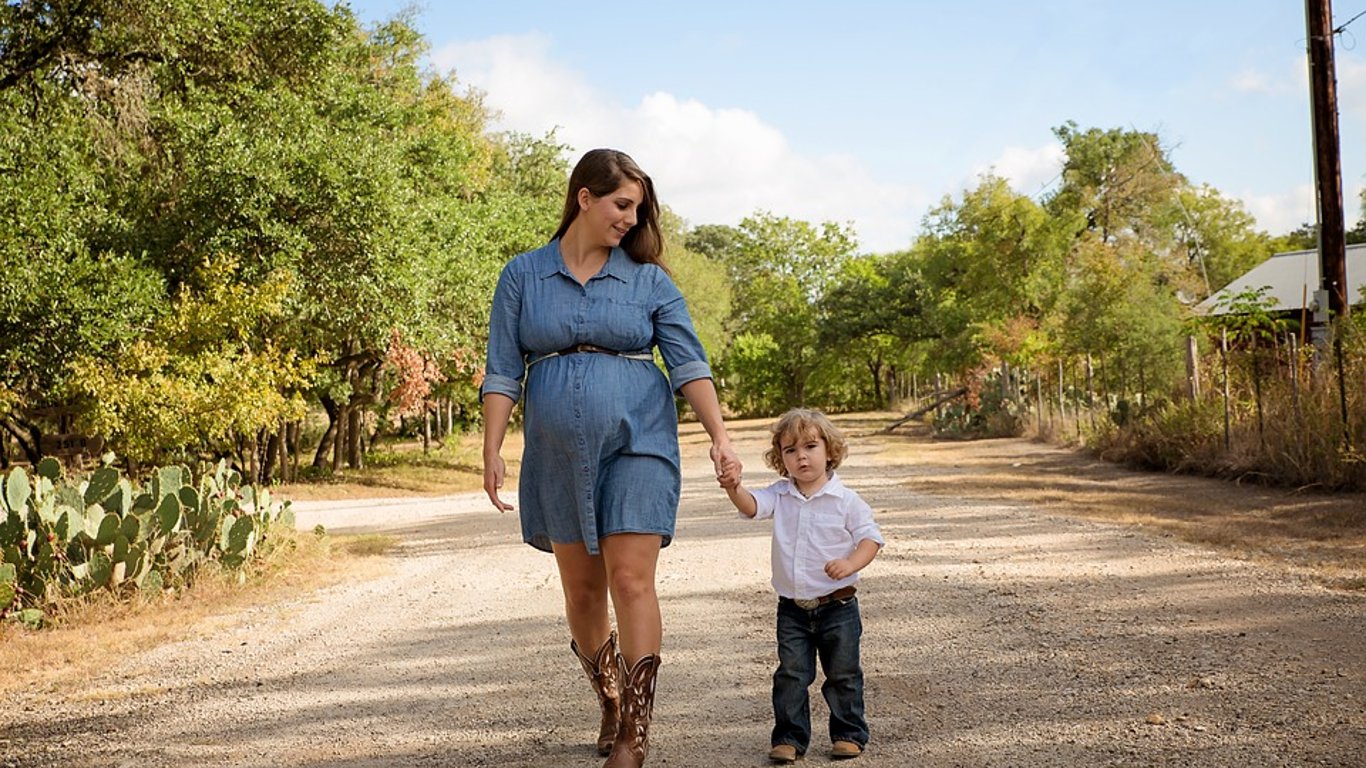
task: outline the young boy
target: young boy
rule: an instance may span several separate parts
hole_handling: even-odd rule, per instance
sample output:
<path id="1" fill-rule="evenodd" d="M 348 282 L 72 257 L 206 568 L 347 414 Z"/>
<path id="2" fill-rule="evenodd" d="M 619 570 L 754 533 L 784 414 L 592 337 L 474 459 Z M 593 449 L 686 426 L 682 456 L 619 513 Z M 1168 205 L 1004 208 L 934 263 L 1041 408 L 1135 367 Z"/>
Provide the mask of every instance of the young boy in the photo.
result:
<path id="1" fill-rule="evenodd" d="M 775 763 L 793 763 L 806 752 L 811 735 L 808 689 L 815 678 L 815 661 L 819 657 L 826 679 L 821 690 L 830 709 L 829 732 L 832 742 L 832 759 L 858 758 L 870 738 L 863 704 L 863 676 L 858 655 L 862 625 L 854 589 L 861 570 L 873 560 L 884 543 L 869 505 L 842 483 L 834 472 L 848 452 L 845 438 L 822 412 L 796 408 L 783 415 L 772 428 L 772 444 L 764 460 L 783 477 L 765 489 L 751 492 L 742 485 L 739 468 L 728 467 L 719 481 L 740 513 L 752 519 L 773 518 L 772 583 L 778 594 L 777 633 L 779 664 L 773 679 L 774 726 L 769 757 Z"/>

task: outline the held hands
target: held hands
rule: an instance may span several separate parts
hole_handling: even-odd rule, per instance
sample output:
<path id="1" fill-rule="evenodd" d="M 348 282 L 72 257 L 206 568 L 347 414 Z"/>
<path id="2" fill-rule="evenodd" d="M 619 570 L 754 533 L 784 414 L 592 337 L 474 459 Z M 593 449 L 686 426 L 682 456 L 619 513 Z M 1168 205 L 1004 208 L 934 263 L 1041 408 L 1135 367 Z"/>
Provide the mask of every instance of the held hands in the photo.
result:
<path id="1" fill-rule="evenodd" d="M 499 454 L 485 458 L 484 469 L 484 488 L 489 499 L 500 512 L 506 512 L 512 510 L 513 506 L 504 502 L 499 498 L 498 491 L 503 486 L 506 473 L 505 463 Z"/>
<path id="2" fill-rule="evenodd" d="M 726 489 L 733 489 L 740 484 L 742 465 L 732 446 L 728 443 L 721 446 L 713 445 L 710 451 L 719 485 Z"/>

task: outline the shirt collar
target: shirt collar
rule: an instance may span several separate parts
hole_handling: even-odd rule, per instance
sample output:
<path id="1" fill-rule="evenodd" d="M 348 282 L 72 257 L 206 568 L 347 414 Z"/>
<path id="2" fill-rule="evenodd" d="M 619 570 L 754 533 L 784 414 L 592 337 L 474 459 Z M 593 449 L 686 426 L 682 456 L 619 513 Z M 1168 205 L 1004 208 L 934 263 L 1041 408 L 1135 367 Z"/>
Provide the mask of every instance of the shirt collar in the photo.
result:
<path id="1" fill-rule="evenodd" d="M 611 277 L 623 283 L 629 282 L 629 273 L 636 264 L 621 247 L 613 247 L 606 263 L 598 274 Z M 554 239 L 542 250 L 546 254 L 542 265 L 538 272 L 539 277 L 545 279 L 557 274 L 561 274 L 570 279 L 575 279 L 565 265 L 559 249 L 559 239 Z"/>
<path id="2" fill-rule="evenodd" d="M 843 490 L 843 484 L 836 472 L 831 471 L 826 483 L 811 497 L 804 497 L 790 477 L 786 478 L 787 484 L 787 492 L 799 498 L 810 500 L 825 495 L 839 496 Z"/>

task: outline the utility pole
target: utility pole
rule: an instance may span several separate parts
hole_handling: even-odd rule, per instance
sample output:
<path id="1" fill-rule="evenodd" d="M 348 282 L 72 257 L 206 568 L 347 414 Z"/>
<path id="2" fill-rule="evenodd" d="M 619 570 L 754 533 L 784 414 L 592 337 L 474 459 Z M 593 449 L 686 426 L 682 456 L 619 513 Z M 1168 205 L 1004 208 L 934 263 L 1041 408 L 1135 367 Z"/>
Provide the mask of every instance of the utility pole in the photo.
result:
<path id="1" fill-rule="evenodd" d="M 1320 283 L 1319 301 L 1321 310 L 1326 309 L 1328 324 L 1344 316 L 1348 312 L 1343 201 L 1342 194 L 1339 137 L 1333 38 L 1335 33 L 1332 23 L 1331 0 L 1306 0 L 1306 16 L 1310 78 L 1312 124 L 1319 231 Z M 1315 338 L 1320 339 L 1328 329 L 1315 327 Z"/>
<path id="2" fill-rule="evenodd" d="M 1333 38 L 1336 33 L 1332 23 L 1331 0 L 1306 0 L 1306 19 L 1308 46 L 1319 229 L 1320 287 L 1316 294 L 1314 340 L 1325 351 L 1331 338 L 1337 372 L 1343 444 L 1350 452 L 1352 446 L 1342 342 L 1341 324 L 1348 314 L 1344 224 Z"/>

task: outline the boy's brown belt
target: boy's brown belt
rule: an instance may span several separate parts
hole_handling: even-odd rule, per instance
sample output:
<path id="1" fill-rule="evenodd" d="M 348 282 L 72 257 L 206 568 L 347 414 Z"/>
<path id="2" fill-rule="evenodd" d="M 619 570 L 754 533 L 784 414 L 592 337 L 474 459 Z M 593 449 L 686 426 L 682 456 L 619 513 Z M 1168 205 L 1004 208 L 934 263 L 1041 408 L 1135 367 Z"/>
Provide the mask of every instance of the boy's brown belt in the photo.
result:
<path id="1" fill-rule="evenodd" d="M 796 606 L 805 610 L 813 610 L 834 601 L 844 600 L 854 596 L 856 592 L 856 586 L 850 585 L 839 589 L 827 595 L 811 599 L 798 599 L 784 598 L 792 601 Z"/>

